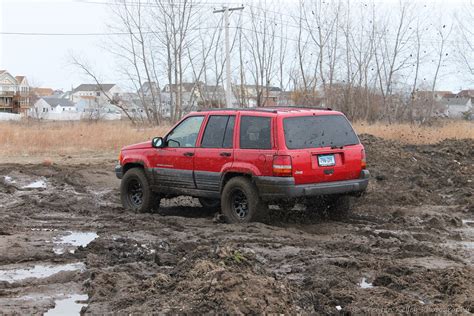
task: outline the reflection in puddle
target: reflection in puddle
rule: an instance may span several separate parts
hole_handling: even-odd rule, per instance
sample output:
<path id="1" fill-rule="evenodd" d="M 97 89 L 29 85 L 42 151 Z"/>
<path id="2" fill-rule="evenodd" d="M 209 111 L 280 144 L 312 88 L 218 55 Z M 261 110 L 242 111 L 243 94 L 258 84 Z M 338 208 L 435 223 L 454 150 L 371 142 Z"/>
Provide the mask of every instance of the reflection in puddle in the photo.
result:
<path id="1" fill-rule="evenodd" d="M 57 254 L 63 254 L 68 246 L 72 246 L 76 248 L 80 246 L 85 247 L 91 242 L 99 236 L 94 232 L 76 232 L 70 231 L 68 235 L 62 237 L 58 240 L 55 241 L 55 244 L 59 244 L 52 250 Z M 68 251 L 73 254 L 76 249 L 72 249 Z"/>
<path id="2" fill-rule="evenodd" d="M 59 315 L 79 315 L 82 307 L 88 305 L 77 301 L 85 301 L 88 299 L 88 295 L 79 294 L 75 294 L 65 299 L 60 299 L 55 301 L 55 307 L 44 314 L 44 315 L 48 316 Z"/>
<path id="3" fill-rule="evenodd" d="M 52 265 L 36 265 L 31 268 L 19 269 L 0 270 L 0 281 L 5 281 L 11 283 L 29 278 L 45 278 L 51 276 L 55 274 L 63 271 L 67 271 L 84 270 L 85 268 L 84 263 L 68 263 L 70 264 Z"/>
<path id="4" fill-rule="evenodd" d="M 466 248 L 470 249 L 474 249 L 474 242 L 472 241 L 468 241 L 464 242 L 460 242 L 461 245 Z"/>
<path id="5" fill-rule="evenodd" d="M 38 180 L 36 181 L 31 183 L 27 185 L 22 187 L 22 189 L 31 189 L 42 188 L 46 188 L 47 186 L 45 181 L 43 180 Z"/>
<path id="6" fill-rule="evenodd" d="M 360 287 L 365 289 L 368 288 L 373 288 L 373 287 L 372 283 L 368 283 L 365 277 L 364 277 L 359 284 Z"/>

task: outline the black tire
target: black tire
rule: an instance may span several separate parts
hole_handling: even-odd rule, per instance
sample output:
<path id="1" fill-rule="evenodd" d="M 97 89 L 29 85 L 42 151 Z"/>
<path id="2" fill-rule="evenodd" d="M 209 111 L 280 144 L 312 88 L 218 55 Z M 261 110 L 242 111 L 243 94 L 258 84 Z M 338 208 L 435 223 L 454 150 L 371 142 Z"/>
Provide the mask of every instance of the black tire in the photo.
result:
<path id="1" fill-rule="evenodd" d="M 160 199 L 151 191 L 150 186 L 143 170 L 139 168 L 134 168 L 127 171 L 123 177 L 120 188 L 122 205 L 125 209 L 140 213 L 148 212 L 152 209 L 156 209 L 159 204 Z"/>
<path id="2" fill-rule="evenodd" d="M 227 182 L 221 194 L 221 204 L 222 212 L 227 223 L 246 223 L 265 219 L 268 212 L 268 207 L 260 198 L 256 186 L 248 179 L 244 177 L 234 177 Z"/>
<path id="3" fill-rule="evenodd" d="M 351 204 L 351 200 L 349 196 L 345 195 L 338 195 L 334 196 L 329 196 L 327 199 L 327 205 L 326 212 L 328 217 L 333 220 L 341 220 L 347 218 L 350 212 Z"/>
<path id="4" fill-rule="evenodd" d="M 218 199 L 214 199 L 199 197 L 201 198 L 198 198 L 199 201 L 202 206 L 203 207 L 207 209 L 219 209 L 221 205 L 221 201 Z"/>

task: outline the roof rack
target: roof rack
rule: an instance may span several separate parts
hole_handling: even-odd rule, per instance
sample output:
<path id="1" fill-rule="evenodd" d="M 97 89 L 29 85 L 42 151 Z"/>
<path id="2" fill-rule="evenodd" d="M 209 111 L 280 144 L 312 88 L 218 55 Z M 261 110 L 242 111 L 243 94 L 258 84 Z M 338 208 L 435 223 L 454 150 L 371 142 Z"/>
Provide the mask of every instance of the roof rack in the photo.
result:
<path id="1" fill-rule="evenodd" d="M 253 108 L 214 108 L 198 109 L 197 112 L 214 111 L 251 111 L 264 112 L 269 113 L 267 112 L 275 113 L 278 111 L 277 110 L 273 108 L 257 107 Z"/>
<path id="2" fill-rule="evenodd" d="M 278 106 L 274 107 L 265 107 L 243 108 L 214 108 L 198 109 L 197 112 L 212 111 L 248 111 L 267 112 L 276 113 L 280 110 L 289 109 L 300 109 L 319 110 L 323 110 L 332 111 L 332 108 L 326 107 L 318 107 L 298 106 Z"/>
<path id="3" fill-rule="evenodd" d="M 331 111 L 334 109 L 327 107 L 319 107 L 301 106 L 282 106 L 280 107 L 274 107 L 274 109 L 282 108 L 282 109 L 286 108 L 295 109 L 303 109 L 320 110 L 326 110 Z"/>

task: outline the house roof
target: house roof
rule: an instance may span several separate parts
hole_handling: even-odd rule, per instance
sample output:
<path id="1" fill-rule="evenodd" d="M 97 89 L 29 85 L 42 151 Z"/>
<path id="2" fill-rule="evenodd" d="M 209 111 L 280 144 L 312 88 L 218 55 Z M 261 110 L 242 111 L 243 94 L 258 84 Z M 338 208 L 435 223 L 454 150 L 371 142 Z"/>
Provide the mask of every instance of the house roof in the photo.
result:
<path id="1" fill-rule="evenodd" d="M 18 83 L 20 83 L 24 80 L 25 76 L 15 76 L 15 80 L 16 79 Z"/>
<path id="2" fill-rule="evenodd" d="M 73 90 L 73 92 L 86 91 L 102 91 L 102 90 L 107 92 L 115 86 L 115 84 L 99 84 L 101 85 L 95 84 L 81 84 Z"/>
<path id="3" fill-rule="evenodd" d="M 456 97 L 452 98 L 443 98 L 441 102 L 445 105 L 467 105 L 470 100 L 470 98 L 468 97 Z"/>
<path id="4" fill-rule="evenodd" d="M 195 85 L 195 83 L 183 82 L 181 85 L 183 92 L 188 92 L 192 91 Z M 178 91 L 179 87 L 179 85 L 177 84 L 170 84 L 172 85 L 167 84 L 163 89 L 164 92 L 165 90 L 165 89 L 169 87 L 170 91 L 174 92 Z"/>
<path id="5" fill-rule="evenodd" d="M 458 94 L 458 96 L 463 97 L 474 97 L 474 89 L 464 89 L 466 90 L 461 90 Z"/>
<path id="6" fill-rule="evenodd" d="M 49 88 L 34 88 L 30 91 L 32 92 L 39 96 L 48 96 L 53 95 L 54 91 L 53 89 Z"/>
<path id="7" fill-rule="evenodd" d="M 68 99 L 55 97 L 43 97 L 42 99 L 46 102 L 51 106 L 55 106 L 59 105 L 63 107 L 74 107 L 75 105 L 73 102 Z"/>

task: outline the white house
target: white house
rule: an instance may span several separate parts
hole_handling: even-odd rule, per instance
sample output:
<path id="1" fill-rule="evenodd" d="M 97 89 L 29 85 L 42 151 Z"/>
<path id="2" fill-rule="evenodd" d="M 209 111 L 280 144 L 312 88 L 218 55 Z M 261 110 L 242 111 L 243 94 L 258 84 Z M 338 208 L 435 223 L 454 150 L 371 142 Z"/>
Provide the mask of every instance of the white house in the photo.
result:
<path id="1" fill-rule="evenodd" d="M 118 100 L 122 95 L 122 90 L 115 84 L 82 84 L 72 90 L 71 99 L 73 102 L 77 102 L 81 100 L 92 100 L 101 103 L 108 102 L 112 99 L 113 100 Z"/>
<path id="2" fill-rule="evenodd" d="M 35 118 L 49 120 L 80 120 L 80 113 L 78 113 L 75 106 L 73 102 L 67 99 L 52 96 L 50 97 L 42 97 L 34 104 L 32 108 L 28 110 L 28 116 Z"/>
<path id="3" fill-rule="evenodd" d="M 473 109 L 472 98 L 466 97 L 461 97 L 457 96 L 452 98 L 443 98 L 442 103 L 445 107 L 444 114 L 451 118 L 461 118 L 468 113 L 473 113 Z"/>

